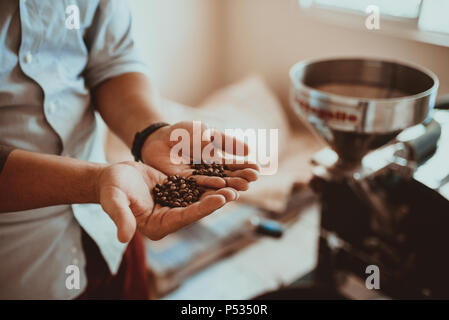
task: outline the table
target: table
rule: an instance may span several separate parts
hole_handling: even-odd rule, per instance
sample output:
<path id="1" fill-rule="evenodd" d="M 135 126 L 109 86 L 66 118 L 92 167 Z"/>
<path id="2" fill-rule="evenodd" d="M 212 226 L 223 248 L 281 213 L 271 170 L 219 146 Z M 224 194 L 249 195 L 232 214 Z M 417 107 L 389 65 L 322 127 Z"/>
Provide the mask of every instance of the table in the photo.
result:
<path id="1" fill-rule="evenodd" d="M 200 271 L 189 278 L 177 289 L 163 298 L 164 300 L 183 299 L 191 300 L 208 299 L 221 299 L 225 300 L 234 299 L 250 299 L 267 291 L 273 290 L 289 284 L 309 272 L 315 267 L 317 259 L 319 228 L 319 205 L 314 203 L 302 209 L 296 220 L 289 225 L 282 238 L 277 239 L 262 237 L 256 242 L 229 257 L 223 259 Z"/>

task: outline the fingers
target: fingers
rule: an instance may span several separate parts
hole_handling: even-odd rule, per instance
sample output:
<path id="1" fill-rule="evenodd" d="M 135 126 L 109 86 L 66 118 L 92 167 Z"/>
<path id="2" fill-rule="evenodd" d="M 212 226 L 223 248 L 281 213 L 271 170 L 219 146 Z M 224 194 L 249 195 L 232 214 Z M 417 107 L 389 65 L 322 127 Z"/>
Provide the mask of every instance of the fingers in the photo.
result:
<path id="1" fill-rule="evenodd" d="M 203 198 L 198 202 L 184 208 L 175 208 L 171 209 L 165 208 L 157 208 L 161 210 L 158 230 L 154 230 L 154 234 L 148 234 L 149 237 L 154 240 L 158 240 L 164 237 L 168 234 L 175 232 L 184 227 L 191 224 L 212 213 L 225 205 L 227 201 L 225 196 L 218 194 L 211 193 L 211 194 Z M 149 222 L 153 225 L 156 224 L 154 220 Z"/>
<path id="2" fill-rule="evenodd" d="M 227 187 L 228 188 L 224 188 L 217 190 L 211 190 L 207 191 L 203 194 L 202 199 L 208 196 L 217 194 L 222 195 L 224 196 L 227 202 L 234 201 L 239 199 L 239 194 L 237 190 L 233 188 Z"/>
<path id="3" fill-rule="evenodd" d="M 253 169 L 248 168 L 246 169 L 232 171 L 230 170 L 225 170 L 225 172 L 228 176 L 229 177 L 237 177 L 242 178 L 250 182 L 256 181 L 258 179 L 258 175 L 259 175 L 257 171 Z"/>
<path id="4" fill-rule="evenodd" d="M 248 155 L 249 149 L 247 144 L 240 140 L 232 136 L 225 134 L 218 130 L 211 128 L 207 135 L 203 137 L 203 133 L 209 128 L 204 123 L 198 122 L 199 126 L 195 126 L 195 122 L 184 121 L 171 126 L 175 129 L 180 128 L 188 130 L 190 134 L 194 136 L 200 134 L 203 141 L 198 141 L 200 144 L 197 146 L 203 148 L 209 144 L 209 142 L 206 138 L 210 136 L 213 144 L 222 150 L 228 153 L 237 155 L 244 156 Z"/>
<path id="5" fill-rule="evenodd" d="M 249 186 L 249 182 L 257 181 L 258 177 L 258 171 L 253 169 L 247 168 L 245 169 L 232 171 L 230 170 L 224 170 L 228 177 L 223 177 L 225 178 L 211 176 L 193 175 L 198 184 L 204 187 L 216 189 L 220 189 L 226 187 L 230 187 L 239 191 L 244 191 L 248 190 Z"/>
<path id="6" fill-rule="evenodd" d="M 136 221 L 134 216 L 129 206 L 130 202 L 126 195 L 120 190 L 116 188 L 107 188 L 101 192 L 100 198 L 101 204 L 106 213 L 109 215 L 117 227 L 117 235 L 120 242 L 124 243 L 129 242 L 132 238 L 135 232 L 136 228 Z"/>
<path id="7" fill-rule="evenodd" d="M 195 203 L 184 209 L 184 215 L 183 213 L 184 219 L 183 224 L 185 226 L 192 223 L 197 221 L 202 218 L 212 213 L 225 205 L 227 201 L 226 197 L 221 194 L 212 194 L 203 198 L 198 202 Z"/>
<path id="8" fill-rule="evenodd" d="M 193 223 L 210 214 L 222 207 L 228 202 L 236 200 L 239 198 L 238 192 L 231 188 L 223 188 L 219 190 L 208 190 L 204 193 L 199 201 L 192 204 L 187 207 L 179 208 L 173 208 L 161 207 L 158 204 L 155 208 L 157 214 L 148 222 L 151 228 L 157 228 L 152 231 L 145 234 L 152 240 L 158 240 L 169 234 L 174 232 L 188 225 Z"/>
<path id="9" fill-rule="evenodd" d="M 226 183 L 227 186 L 235 189 L 239 191 L 244 191 L 248 190 L 249 186 L 249 182 L 246 180 L 242 178 L 238 177 L 225 177 L 224 179 Z"/>
<path id="10" fill-rule="evenodd" d="M 198 184 L 205 187 L 211 188 L 218 189 L 226 187 L 226 183 L 224 179 L 220 177 L 208 176 L 196 175 L 192 175 L 195 179 Z"/>
<path id="11" fill-rule="evenodd" d="M 233 163 L 229 164 L 225 162 L 226 166 L 231 170 L 242 170 L 247 168 L 255 170 L 258 172 L 260 171 L 260 166 L 256 163 L 241 163 L 243 164 L 237 163 Z"/>
<path id="12" fill-rule="evenodd" d="M 215 191 L 217 192 L 215 193 L 225 196 L 227 202 L 234 201 L 238 200 L 240 196 L 238 191 L 236 189 L 229 187 Z"/>
<path id="13" fill-rule="evenodd" d="M 169 173 L 172 175 L 177 175 L 181 177 L 187 178 L 192 176 L 198 184 L 204 187 L 209 188 L 218 189 L 226 187 L 226 183 L 224 179 L 220 177 L 214 176 L 193 175 L 194 169 L 192 169 L 187 165 L 179 165 L 176 169 Z M 159 179 L 159 181 L 163 181 L 166 179 Z"/>
<path id="14" fill-rule="evenodd" d="M 223 133 L 213 128 L 211 135 L 213 136 L 213 144 L 221 148 L 224 152 L 235 155 L 240 156 L 247 156 L 249 151 L 248 145 L 242 141 L 232 136 Z"/>
<path id="15" fill-rule="evenodd" d="M 239 196 L 237 191 L 231 188 L 225 188 L 215 191 L 207 191 L 202 197 L 200 201 L 193 204 L 185 208 L 179 208 L 173 209 L 173 212 L 178 211 L 181 217 L 182 215 L 182 220 L 180 228 L 184 226 L 188 225 L 199 220 L 204 217 L 212 213 L 222 207 L 228 202 L 232 201 L 237 200 Z"/>

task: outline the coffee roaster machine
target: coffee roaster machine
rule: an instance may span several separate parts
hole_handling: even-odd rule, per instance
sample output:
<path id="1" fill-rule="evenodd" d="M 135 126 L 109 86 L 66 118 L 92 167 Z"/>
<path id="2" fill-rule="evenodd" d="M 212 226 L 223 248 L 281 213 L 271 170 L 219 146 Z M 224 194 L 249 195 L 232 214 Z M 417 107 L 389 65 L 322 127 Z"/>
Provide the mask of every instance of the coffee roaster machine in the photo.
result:
<path id="1" fill-rule="evenodd" d="M 315 270 L 292 287 L 264 296 L 268 298 L 340 298 L 368 299 L 449 298 L 449 199 L 439 191 L 449 179 L 449 135 L 443 137 L 442 132 L 449 132 L 449 111 L 435 111 L 447 108 L 447 102 L 436 103 L 438 79 L 434 73 L 422 67 L 395 61 L 359 58 L 346 58 L 299 62 L 291 70 L 291 104 L 299 118 L 330 146 L 315 156 L 314 177 L 310 184 L 319 197 L 321 206 L 321 223 L 318 260 Z"/>

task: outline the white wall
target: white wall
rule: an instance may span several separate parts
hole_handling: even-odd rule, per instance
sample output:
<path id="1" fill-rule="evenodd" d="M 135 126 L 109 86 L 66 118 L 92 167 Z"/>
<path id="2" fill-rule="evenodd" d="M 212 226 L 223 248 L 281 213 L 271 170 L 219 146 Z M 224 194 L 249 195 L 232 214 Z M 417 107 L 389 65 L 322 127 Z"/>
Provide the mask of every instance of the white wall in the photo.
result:
<path id="1" fill-rule="evenodd" d="M 222 84 L 220 56 L 220 45 L 222 21 L 222 16 L 218 9 L 218 0 L 128 0 L 133 14 L 133 26 L 134 36 L 143 57 L 150 66 L 154 80 L 165 97 L 187 104 L 197 104 L 202 97 Z"/>
<path id="2" fill-rule="evenodd" d="M 434 46 L 396 38 L 387 37 L 368 31 L 362 27 L 358 30 L 349 29 L 320 22 L 302 14 L 296 0 L 129 0 L 133 8 L 136 39 L 141 46 L 145 57 L 152 67 L 154 77 L 164 96 L 186 104 L 196 104 L 208 93 L 226 83 L 232 82 L 252 72 L 261 73 L 285 102 L 288 89 L 288 70 L 295 62 L 307 58 L 334 55 L 364 55 L 403 59 L 426 66 L 437 73 L 441 81 L 440 93 L 449 93 L 449 48 Z"/>
<path id="3" fill-rule="evenodd" d="M 288 70 L 296 62 L 303 59 L 334 55 L 363 55 L 402 59 L 417 63 L 427 67 L 437 73 L 441 81 L 440 93 L 449 93 L 449 48 L 434 46 L 401 39 L 382 36 L 364 28 L 362 22 L 359 30 L 354 30 L 323 23 L 305 15 L 299 8 L 296 0 L 226 0 L 226 46 L 225 50 L 226 62 L 225 77 L 227 82 L 234 81 L 248 72 L 261 72 L 280 96 L 286 98 L 288 88 Z"/>

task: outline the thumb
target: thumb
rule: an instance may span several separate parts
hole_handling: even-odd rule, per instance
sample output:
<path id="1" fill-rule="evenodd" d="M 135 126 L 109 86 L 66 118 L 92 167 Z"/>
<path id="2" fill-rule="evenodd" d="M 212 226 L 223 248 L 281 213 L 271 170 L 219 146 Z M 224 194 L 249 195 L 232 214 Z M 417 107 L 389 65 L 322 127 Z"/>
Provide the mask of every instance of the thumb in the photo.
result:
<path id="1" fill-rule="evenodd" d="M 103 208 L 113 221 L 117 227 L 117 235 L 120 242 L 124 243 L 129 242 L 132 238 L 135 232 L 136 228 L 136 221 L 134 216 L 129 206 L 130 202 L 128 198 L 124 192 L 119 189 L 115 187 L 108 187 L 101 191 L 100 197 L 100 201 Z"/>

